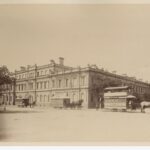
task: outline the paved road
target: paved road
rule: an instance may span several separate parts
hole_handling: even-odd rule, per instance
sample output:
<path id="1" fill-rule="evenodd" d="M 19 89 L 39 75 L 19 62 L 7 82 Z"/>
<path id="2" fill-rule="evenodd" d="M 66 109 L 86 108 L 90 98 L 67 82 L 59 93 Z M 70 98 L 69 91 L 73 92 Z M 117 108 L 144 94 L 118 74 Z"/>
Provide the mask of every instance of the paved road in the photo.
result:
<path id="1" fill-rule="evenodd" d="M 3 142 L 92 142 L 117 141 L 115 142 L 122 141 L 128 141 L 126 142 L 135 141 L 133 142 L 140 141 L 146 141 L 144 142 L 150 141 L 150 114 L 148 111 L 145 114 L 137 112 L 136 113 L 118 112 L 102 112 L 101 110 L 95 111 L 97 110 L 60 110 L 48 109 L 44 110 L 36 109 L 31 109 L 29 108 L 22 111 L 22 108 L 17 111 L 13 113 L 0 113 L 0 118 L 1 122 L 0 127 L 0 140 Z"/>

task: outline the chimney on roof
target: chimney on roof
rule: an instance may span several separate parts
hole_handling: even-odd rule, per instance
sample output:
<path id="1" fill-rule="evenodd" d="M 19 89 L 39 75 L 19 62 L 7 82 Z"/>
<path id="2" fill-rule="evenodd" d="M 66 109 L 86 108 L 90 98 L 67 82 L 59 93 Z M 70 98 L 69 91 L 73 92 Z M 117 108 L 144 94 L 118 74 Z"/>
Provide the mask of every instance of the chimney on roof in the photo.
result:
<path id="1" fill-rule="evenodd" d="M 64 58 L 63 57 L 59 57 L 59 63 L 62 67 L 64 64 Z"/>

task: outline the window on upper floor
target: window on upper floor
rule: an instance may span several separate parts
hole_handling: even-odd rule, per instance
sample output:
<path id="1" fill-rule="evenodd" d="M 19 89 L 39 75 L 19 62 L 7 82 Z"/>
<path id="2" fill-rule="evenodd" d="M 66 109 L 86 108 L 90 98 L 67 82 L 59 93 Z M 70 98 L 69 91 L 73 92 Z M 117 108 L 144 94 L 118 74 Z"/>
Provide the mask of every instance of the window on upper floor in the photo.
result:
<path id="1" fill-rule="evenodd" d="M 69 79 L 66 79 L 65 82 L 65 86 L 68 87 L 69 85 Z"/>
<path id="2" fill-rule="evenodd" d="M 13 87 L 14 86 L 10 85 L 10 89 L 12 92 Z"/>
<path id="3" fill-rule="evenodd" d="M 39 89 L 39 82 L 36 83 L 36 88 Z"/>
<path id="4" fill-rule="evenodd" d="M 29 90 L 33 90 L 33 83 L 29 83 Z"/>
<path id="5" fill-rule="evenodd" d="M 47 70 L 45 70 L 45 75 L 47 75 Z"/>
<path id="6" fill-rule="evenodd" d="M 60 84 L 62 84 L 62 80 L 60 78 L 58 81 L 58 86 L 60 89 L 62 85 Z"/>
<path id="7" fill-rule="evenodd" d="M 26 90 L 26 84 L 24 84 L 24 90 Z"/>
<path id="8" fill-rule="evenodd" d="M 77 79 L 75 78 L 73 78 L 72 83 L 72 87 L 75 87 L 77 83 Z"/>
<path id="9" fill-rule="evenodd" d="M 47 81 L 47 88 L 49 88 L 50 83 L 51 82 Z"/>
<path id="10" fill-rule="evenodd" d="M 81 79 L 81 86 L 85 85 L 85 76 L 82 76 Z"/>
<path id="11" fill-rule="evenodd" d="M 56 87 L 55 86 L 55 80 L 52 80 L 52 88 Z"/>
<path id="12" fill-rule="evenodd" d="M 37 72 L 37 77 L 39 77 L 39 72 Z"/>
<path id="13" fill-rule="evenodd" d="M 18 91 L 20 91 L 20 84 L 18 84 Z"/>
<path id="14" fill-rule="evenodd" d="M 43 75 L 43 71 L 41 71 L 41 77 Z"/>
<path id="15" fill-rule="evenodd" d="M 48 88 L 47 87 L 47 81 L 45 81 L 44 84 L 44 89 Z"/>
<path id="16" fill-rule="evenodd" d="M 40 89 L 44 88 L 43 87 L 43 82 L 40 82 Z"/>
<path id="17" fill-rule="evenodd" d="M 35 73 L 32 73 L 32 77 L 36 76 L 35 75 Z"/>

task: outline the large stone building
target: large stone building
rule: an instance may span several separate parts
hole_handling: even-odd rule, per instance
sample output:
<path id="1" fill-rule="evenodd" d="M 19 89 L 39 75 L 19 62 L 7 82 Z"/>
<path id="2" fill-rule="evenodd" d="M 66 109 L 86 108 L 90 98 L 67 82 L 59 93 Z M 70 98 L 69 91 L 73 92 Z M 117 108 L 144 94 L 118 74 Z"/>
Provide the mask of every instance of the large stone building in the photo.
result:
<path id="1" fill-rule="evenodd" d="M 49 64 L 41 66 L 33 65 L 35 66 L 20 67 L 20 70 L 15 72 L 10 75 L 15 78 L 13 85 L 4 85 L 3 89 L 5 89 L 2 93 L 1 98 L 1 102 L 6 102 L 9 104 L 13 104 L 16 99 L 25 98 L 30 98 L 31 100 L 36 102 L 37 106 L 51 106 L 51 100 L 55 97 L 64 97 L 64 98 L 68 97 L 72 101 L 76 101 L 82 98 L 83 102 L 83 107 L 90 108 L 95 107 L 97 99 L 99 98 L 101 92 L 99 88 L 104 80 L 104 79 L 108 80 L 109 79 L 116 81 L 120 81 L 122 85 L 127 85 L 132 87 L 132 92 L 135 93 L 142 94 L 146 93 L 150 93 L 150 84 L 137 80 L 135 78 L 124 75 L 117 75 L 115 72 L 111 73 L 102 69 L 100 69 L 95 65 L 89 65 L 84 68 L 79 67 L 75 68 L 69 67 L 64 65 L 64 59 L 60 57 L 59 59 L 59 63 L 55 63 L 52 59 Z"/>

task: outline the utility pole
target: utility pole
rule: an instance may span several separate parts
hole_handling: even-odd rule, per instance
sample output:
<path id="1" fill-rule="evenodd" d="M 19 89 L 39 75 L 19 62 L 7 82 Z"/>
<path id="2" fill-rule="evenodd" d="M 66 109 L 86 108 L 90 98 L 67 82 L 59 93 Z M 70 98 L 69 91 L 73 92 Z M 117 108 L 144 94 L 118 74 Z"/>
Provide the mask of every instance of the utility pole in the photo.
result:
<path id="1" fill-rule="evenodd" d="M 16 70 L 15 73 L 15 78 L 13 78 L 13 105 L 15 105 L 16 99 Z"/>
<path id="2" fill-rule="evenodd" d="M 35 63 L 35 103 L 37 101 L 36 88 L 37 84 L 36 86 L 37 80 L 37 65 Z"/>

